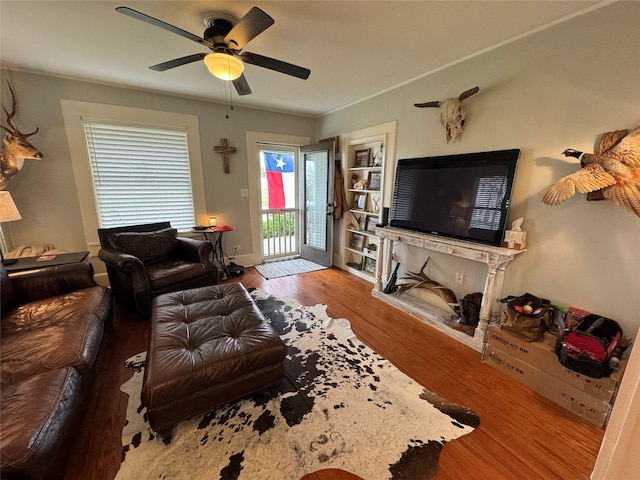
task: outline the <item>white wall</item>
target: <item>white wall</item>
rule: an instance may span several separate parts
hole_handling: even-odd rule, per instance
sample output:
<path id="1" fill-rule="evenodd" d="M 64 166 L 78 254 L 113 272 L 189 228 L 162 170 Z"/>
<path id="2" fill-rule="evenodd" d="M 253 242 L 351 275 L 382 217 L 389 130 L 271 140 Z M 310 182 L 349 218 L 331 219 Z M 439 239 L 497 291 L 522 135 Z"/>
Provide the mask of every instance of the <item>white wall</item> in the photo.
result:
<path id="1" fill-rule="evenodd" d="M 578 306 L 618 320 L 628 334 L 634 335 L 640 323 L 640 219 L 609 201 L 588 202 L 581 193 L 559 206 L 551 207 L 541 203 L 542 193 L 553 181 L 578 169 L 576 162 L 569 162 L 560 154 L 566 147 L 592 152 L 597 138 L 603 132 L 640 125 L 640 2 L 619 2 L 524 38 L 345 109 L 328 114 L 318 120 L 318 137 L 323 138 L 394 120 L 398 120 L 397 159 L 405 158 L 515 148 L 522 149 L 512 201 L 510 220 L 525 216 L 524 229 L 528 231 L 528 251 L 508 266 L 504 294 L 534 293 L 566 306 Z M 424 252 L 398 252 L 410 258 L 408 265 L 415 272 L 426 255 L 431 255 L 428 274 L 460 295 L 482 289 L 483 266 Z M 414 108 L 415 103 L 454 97 L 477 84 L 480 92 L 466 101 L 467 121 L 464 134 L 454 144 L 446 144 L 437 109 Z M 455 271 L 466 273 L 465 285 L 454 287 Z"/>
<path id="2" fill-rule="evenodd" d="M 2 94 L 2 105 L 11 105 L 6 80 L 10 79 L 17 93 L 18 111 L 14 120 L 23 131 L 32 131 L 37 123 L 41 131 L 29 139 L 46 155 L 42 161 L 26 161 L 22 171 L 11 180 L 7 188 L 12 194 L 22 216 L 22 220 L 4 224 L 3 229 L 14 245 L 50 243 L 60 250 L 75 251 L 88 249 L 83 229 L 79 202 L 61 108 L 60 99 L 65 99 L 169 112 L 197 115 L 199 119 L 207 214 L 216 216 L 219 225 L 230 224 L 236 229 L 224 236 L 225 251 L 231 253 L 231 245 L 242 245 L 239 254 L 250 254 L 252 250 L 249 206 L 252 198 L 240 197 L 240 190 L 249 187 L 246 142 L 246 131 L 315 137 L 315 119 L 308 117 L 237 107 L 225 118 L 229 108 L 225 105 L 184 98 L 16 71 L 1 70 Z M 224 174 L 221 156 L 213 151 L 213 145 L 220 145 L 220 138 L 227 138 L 230 146 L 236 147 L 238 152 L 231 156 L 231 174 Z M 101 262 L 97 261 L 95 265 L 101 272 Z"/>

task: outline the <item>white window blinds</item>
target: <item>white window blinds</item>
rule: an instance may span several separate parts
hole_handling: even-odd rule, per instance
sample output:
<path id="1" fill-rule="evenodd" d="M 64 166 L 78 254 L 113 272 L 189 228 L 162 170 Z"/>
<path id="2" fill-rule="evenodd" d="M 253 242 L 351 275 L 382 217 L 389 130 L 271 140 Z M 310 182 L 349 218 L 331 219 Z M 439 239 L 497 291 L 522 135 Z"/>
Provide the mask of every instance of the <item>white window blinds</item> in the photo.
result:
<path id="1" fill-rule="evenodd" d="M 186 129 L 181 128 L 155 127 L 127 124 L 119 124 L 83 119 L 84 130 L 91 167 L 95 197 L 100 227 L 105 228 L 170 220 L 172 226 L 180 231 L 189 231 L 195 223 Z"/>

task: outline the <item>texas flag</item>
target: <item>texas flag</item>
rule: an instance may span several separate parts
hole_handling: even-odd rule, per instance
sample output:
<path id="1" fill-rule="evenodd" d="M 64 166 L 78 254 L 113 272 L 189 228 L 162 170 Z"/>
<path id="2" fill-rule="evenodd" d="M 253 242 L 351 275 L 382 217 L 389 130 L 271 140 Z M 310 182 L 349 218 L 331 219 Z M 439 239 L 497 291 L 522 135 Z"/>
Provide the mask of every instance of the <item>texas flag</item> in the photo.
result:
<path id="1" fill-rule="evenodd" d="M 269 209 L 295 208 L 295 172 L 294 157 L 293 153 L 278 153 L 264 152 L 264 158 L 268 189 Z"/>

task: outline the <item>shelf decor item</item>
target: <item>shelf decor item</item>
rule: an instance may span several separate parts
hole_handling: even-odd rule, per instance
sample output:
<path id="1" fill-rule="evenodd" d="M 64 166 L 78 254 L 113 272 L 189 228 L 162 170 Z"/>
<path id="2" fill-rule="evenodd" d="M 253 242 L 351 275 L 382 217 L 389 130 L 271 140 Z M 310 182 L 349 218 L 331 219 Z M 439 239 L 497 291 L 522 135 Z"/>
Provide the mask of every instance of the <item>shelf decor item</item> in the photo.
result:
<path id="1" fill-rule="evenodd" d="M 366 190 L 368 187 L 368 181 L 367 179 L 363 179 L 358 181 L 353 185 L 353 189 L 356 190 Z"/>
<path id="2" fill-rule="evenodd" d="M 371 203 L 373 204 L 371 210 L 369 210 L 373 213 L 378 214 L 380 209 L 380 199 L 379 195 L 373 195 L 372 193 L 371 198 Z"/>
<path id="3" fill-rule="evenodd" d="M 380 172 L 369 172 L 368 183 L 368 189 L 371 190 L 380 190 L 381 184 L 382 173 Z"/>
<path id="4" fill-rule="evenodd" d="M 372 258 L 367 257 L 364 264 L 364 268 L 363 270 L 369 273 L 375 273 L 376 267 L 376 260 Z"/>
<path id="5" fill-rule="evenodd" d="M 384 145 L 385 144 L 381 143 L 379 148 L 372 156 L 372 166 L 377 167 L 383 166 L 382 165 L 384 154 Z"/>
<path id="6" fill-rule="evenodd" d="M 365 231 L 369 233 L 375 233 L 375 229 L 377 225 L 378 219 L 378 217 L 374 216 L 367 216 L 366 222 Z"/>
<path id="7" fill-rule="evenodd" d="M 350 248 L 351 248 L 358 251 L 362 251 L 364 245 L 364 241 L 365 237 L 364 236 L 360 234 L 352 233 Z"/>
<path id="8" fill-rule="evenodd" d="M 358 230 L 359 231 L 363 231 L 364 229 L 364 224 L 363 226 L 364 219 L 359 215 L 355 215 L 352 211 L 351 214 L 356 221 L 357 222 L 357 226 L 350 225 L 350 229 L 353 226 L 353 228 Z"/>
<path id="9" fill-rule="evenodd" d="M 366 193 L 354 193 L 352 205 L 352 209 L 357 210 L 364 210 L 366 202 Z"/>
<path id="10" fill-rule="evenodd" d="M 371 153 L 370 147 L 365 149 L 357 150 L 355 152 L 354 167 L 365 167 L 369 166 L 369 162 Z"/>

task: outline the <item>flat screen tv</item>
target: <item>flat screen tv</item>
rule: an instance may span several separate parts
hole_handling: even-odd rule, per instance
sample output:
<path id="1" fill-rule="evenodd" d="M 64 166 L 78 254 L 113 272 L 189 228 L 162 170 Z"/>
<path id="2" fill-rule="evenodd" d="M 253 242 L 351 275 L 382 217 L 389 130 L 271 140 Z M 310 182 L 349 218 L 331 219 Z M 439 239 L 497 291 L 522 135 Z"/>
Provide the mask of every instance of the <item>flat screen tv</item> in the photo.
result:
<path id="1" fill-rule="evenodd" d="M 431 157 L 404 159 L 398 161 L 396 172 L 390 226 L 496 246 L 502 245 L 517 162 L 520 153 L 519 149 Z"/>

